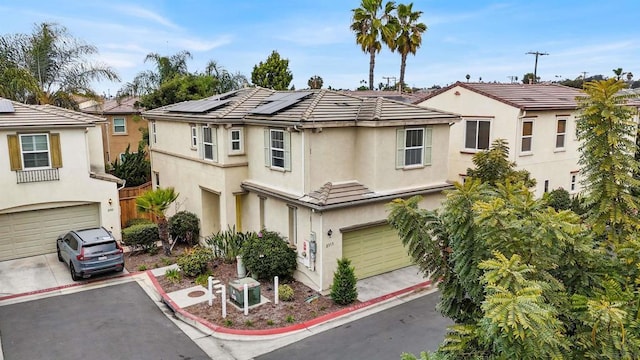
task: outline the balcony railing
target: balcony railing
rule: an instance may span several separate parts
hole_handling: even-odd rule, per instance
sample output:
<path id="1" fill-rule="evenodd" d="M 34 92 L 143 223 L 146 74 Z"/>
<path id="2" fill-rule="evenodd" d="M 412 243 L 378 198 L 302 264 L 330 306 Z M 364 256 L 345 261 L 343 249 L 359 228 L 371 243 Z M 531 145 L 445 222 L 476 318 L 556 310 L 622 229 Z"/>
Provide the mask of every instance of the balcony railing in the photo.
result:
<path id="1" fill-rule="evenodd" d="M 32 170 L 16 171 L 17 181 L 18 184 L 23 183 L 28 183 L 50 181 L 59 181 L 59 172 L 57 168 L 53 169 L 46 169 Z"/>

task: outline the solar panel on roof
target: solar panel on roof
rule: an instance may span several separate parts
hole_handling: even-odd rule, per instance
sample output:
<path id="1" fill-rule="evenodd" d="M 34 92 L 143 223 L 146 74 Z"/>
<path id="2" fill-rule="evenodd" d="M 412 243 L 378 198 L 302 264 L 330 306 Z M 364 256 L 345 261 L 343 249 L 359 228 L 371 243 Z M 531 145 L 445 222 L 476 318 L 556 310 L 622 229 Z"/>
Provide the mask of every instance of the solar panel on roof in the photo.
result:
<path id="1" fill-rule="evenodd" d="M 264 99 L 264 101 L 268 101 L 289 100 L 294 100 L 301 99 L 313 93 L 311 92 L 304 92 L 300 91 L 302 92 L 286 92 L 276 93 L 271 95 Z"/>
<path id="2" fill-rule="evenodd" d="M 260 114 L 269 115 L 288 107 L 299 102 L 299 99 L 295 99 L 293 100 L 284 100 L 274 101 L 270 103 L 260 106 L 252 110 L 251 113 L 256 114 Z"/>
<path id="3" fill-rule="evenodd" d="M 199 113 L 206 112 L 217 108 L 231 101 L 233 99 L 222 99 L 224 100 L 216 99 L 205 99 L 203 100 L 196 100 L 178 104 L 168 109 L 168 111 L 173 112 L 178 112 Z"/>
<path id="4" fill-rule="evenodd" d="M 15 110 L 11 101 L 4 99 L 0 99 L 0 113 L 13 113 L 16 111 Z"/>

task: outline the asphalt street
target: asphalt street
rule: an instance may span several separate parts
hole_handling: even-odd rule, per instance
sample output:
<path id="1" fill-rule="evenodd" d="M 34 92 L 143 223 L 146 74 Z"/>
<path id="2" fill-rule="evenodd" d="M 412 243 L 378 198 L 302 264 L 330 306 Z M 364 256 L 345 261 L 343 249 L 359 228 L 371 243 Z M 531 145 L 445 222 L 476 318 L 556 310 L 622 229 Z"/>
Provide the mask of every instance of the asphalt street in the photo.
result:
<path id="1" fill-rule="evenodd" d="M 0 306 L 0 334 L 5 360 L 44 359 L 87 360 L 138 359 L 168 360 L 181 359 L 197 360 L 210 358 L 163 313 L 136 282 L 123 283 L 61 296 L 56 296 L 4 306 Z"/>
<path id="2" fill-rule="evenodd" d="M 361 359 L 372 360 L 382 359 L 387 360 L 400 359 L 401 353 L 406 352 L 413 353 L 417 355 L 422 351 L 429 351 L 436 350 L 443 339 L 447 328 L 452 322 L 436 311 L 435 306 L 439 300 L 439 293 L 433 293 L 385 310 L 307 338 L 256 358 L 258 360 L 302 359 L 309 360 L 344 359 L 357 360 Z"/>

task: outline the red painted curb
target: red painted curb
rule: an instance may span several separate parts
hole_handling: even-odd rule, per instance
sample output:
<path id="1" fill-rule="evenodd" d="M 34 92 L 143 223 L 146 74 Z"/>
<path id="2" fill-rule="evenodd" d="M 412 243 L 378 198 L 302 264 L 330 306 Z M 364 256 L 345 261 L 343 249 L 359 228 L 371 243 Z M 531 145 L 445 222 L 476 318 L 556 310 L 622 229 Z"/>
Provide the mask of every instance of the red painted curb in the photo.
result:
<path id="1" fill-rule="evenodd" d="M 429 280 L 407 288 L 403 289 L 369 300 L 305 322 L 285 327 L 270 329 L 253 330 L 241 329 L 232 329 L 211 323 L 192 314 L 179 307 L 174 301 L 170 299 L 150 270 L 145 271 L 165 303 L 175 312 L 179 313 L 187 318 L 198 322 L 215 332 L 234 335 L 275 335 L 304 329 L 339 317 L 344 315 L 407 293 L 426 287 L 433 283 Z"/>
<path id="2" fill-rule="evenodd" d="M 68 288 L 71 288 L 88 284 L 103 282 L 111 279 L 118 278 L 122 278 L 131 276 L 139 274 L 135 271 L 134 273 L 115 275 L 108 278 L 104 278 L 91 280 L 85 280 L 77 282 L 70 284 L 63 285 L 50 288 L 37 290 L 23 293 L 9 295 L 0 297 L 0 301 L 40 294 L 56 291 Z"/>

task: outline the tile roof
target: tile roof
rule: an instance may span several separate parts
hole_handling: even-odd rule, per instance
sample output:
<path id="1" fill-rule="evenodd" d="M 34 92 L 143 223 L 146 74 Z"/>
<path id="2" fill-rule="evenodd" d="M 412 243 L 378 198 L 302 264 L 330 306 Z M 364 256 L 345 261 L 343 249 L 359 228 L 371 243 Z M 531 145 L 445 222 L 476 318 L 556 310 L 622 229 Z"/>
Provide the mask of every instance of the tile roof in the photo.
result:
<path id="1" fill-rule="evenodd" d="M 108 99 L 103 102 L 93 106 L 81 109 L 82 112 L 93 114 L 140 114 L 142 110 L 138 106 L 137 108 L 135 103 L 139 101 L 139 97 L 128 97 L 120 99 Z"/>
<path id="2" fill-rule="evenodd" d="M 339 204 L 340 203 L 351 202 L 368 198 L 370 198 L 375 194 L 370 189 L 356 181 L 351 181 L 347 182 L 337 183 L 328 182 L 319 189 L 309 193 L 306 199 L 309 203 L 322 206 Z"/>
<path id="3" fill-rule="evenodd" d="M 83 127 L 92 126 L 96 123 L 104 122 L 106 120 L 100 117 L 58 107 L 50 105 L 28 105 L 13 101 L 11 101 L 15 112 L 6 112 L 0 113 L 0 128 L 38 128 L 61 127 Z"/>
<path id="4" fill-rule="evenodd" d="M 573 110 L 577 108 L 576 97 L 583 95 L 581 90 L 574 88 L 556 84 L 528 84 L 506 83 L 474 83 L 456 82 L 456 83 L 437 91 L 422 99 L 421 102 L 438 95 L 455 87 L 461 87 L 523 110 Z"/>
<path id="5" fill-rule="evenodd" d="M 386 121 L 402 121 L 406 123 L 450 123 L 459 119 L 458 115 L 381 97 L 373 98 L 365 98 L 327 89 L 299 91 L 295 93 L 308 93 L 298 101 L 271 114 L 253 114 L 252 110 L 266 103 L 265 98 L 277 93 L 294 93 L 287 91 L 277 91 L 256 87 L 243 89 L 233 92 L 214 96 L 207 99 L 232 99 L 226 104 L 207 112 L 192 113 L 171 111 L 179 104 L 174 104 L 143 112 L 146 118 L 158 118 L 187 121 L 250 122 L 261 122 L 280 123 L 305 127 L 326 126 L 353 126 L 357 123 L 366 126 L 373 126 L 380 125 Z M 185 108 L 184 103 L 179 103 L 181 108 Z"/>

